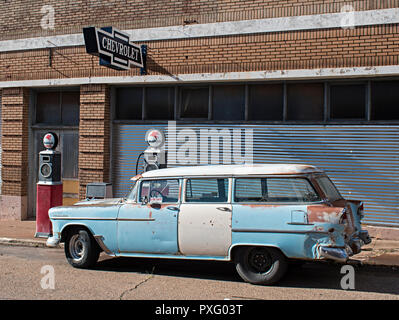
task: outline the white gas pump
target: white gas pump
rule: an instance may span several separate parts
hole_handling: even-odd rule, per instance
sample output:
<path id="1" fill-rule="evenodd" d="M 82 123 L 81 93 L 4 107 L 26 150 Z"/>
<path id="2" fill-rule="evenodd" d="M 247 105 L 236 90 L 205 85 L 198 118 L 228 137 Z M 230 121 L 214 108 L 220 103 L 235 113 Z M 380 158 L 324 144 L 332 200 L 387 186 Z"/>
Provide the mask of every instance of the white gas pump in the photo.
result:
<path id="1" fill-rule="evenodd" d="M 162 130 L 156 129 L 151 129 L 146 132 L 145 139 L 149 146 L 143 153 L 144 157 L 144 172 L 157 169 L 166 168 L 167 164 L 167 153 L 165 150 L 165 136 Z"/>

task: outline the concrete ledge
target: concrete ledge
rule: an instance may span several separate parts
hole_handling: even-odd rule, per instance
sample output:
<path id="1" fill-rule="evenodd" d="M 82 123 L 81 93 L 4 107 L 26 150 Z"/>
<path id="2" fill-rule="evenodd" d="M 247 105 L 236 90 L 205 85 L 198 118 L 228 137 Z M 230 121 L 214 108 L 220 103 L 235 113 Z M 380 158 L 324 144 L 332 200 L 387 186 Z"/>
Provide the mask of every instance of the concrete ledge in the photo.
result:
<path id="1" fill-rule="evenodd" d="M 21 239 L 5 238 L 0 238 L 0 245 L 17 246 L 33 247 L 37 247 L 50 248 L 46 246 L 46 241 L 44 240 Z M 62 248 L 64 244 L 62 244 L 55 248 Z"/>
<path id="2" fill-rule="evenodd" d="M 370 237 L 378 239 L 389 240 L 394 240 L 399 241 L 399 228 L 387 227 L 380 227 L 366 225 L 362 227 L 367 230 L 368 230 Z"/>
<path id="3" fill-rule="evenodd" d="M 0 195 L 0 220 L 27 220 L 27 196 L 18 196 Z"/>

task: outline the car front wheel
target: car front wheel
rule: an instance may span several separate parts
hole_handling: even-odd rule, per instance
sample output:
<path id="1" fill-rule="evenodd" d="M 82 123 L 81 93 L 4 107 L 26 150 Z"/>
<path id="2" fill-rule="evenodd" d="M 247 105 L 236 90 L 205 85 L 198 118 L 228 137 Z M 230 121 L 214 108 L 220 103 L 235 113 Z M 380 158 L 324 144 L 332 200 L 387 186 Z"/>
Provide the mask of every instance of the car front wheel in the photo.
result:
<path id="1" fill-rule="evenodd" d="M 93 266 L 97 261 L 99 257 L 100 251 L 93 237 L 86 230 L 82 229 L 75 229 L 69 233 L 66 239 L 64 248 L 66 257 L 68 262 L 74 267 L 79 268 L 89 268 Z"/>
<path id="2" fill-rule="evenodd" d="M 244 281 L 254 284 L 270 285 L 275 283 L 281 279 L 286 272 L 288 264 L 286 258 L 278 249 L 266 247 L 243 247 L 237 249 L 236 256 L 236 269 L 238 273 Z"/>

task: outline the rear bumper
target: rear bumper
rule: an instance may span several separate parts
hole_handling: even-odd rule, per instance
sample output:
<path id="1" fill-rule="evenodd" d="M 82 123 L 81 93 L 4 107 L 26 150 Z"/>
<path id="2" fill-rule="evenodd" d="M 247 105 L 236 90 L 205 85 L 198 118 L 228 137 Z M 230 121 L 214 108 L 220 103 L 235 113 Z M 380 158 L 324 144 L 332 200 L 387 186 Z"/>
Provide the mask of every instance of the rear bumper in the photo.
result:
<path id="1" fill-rule="evenodd" d="M 342 248 L 326 247 L 320 247 L 320 253 L 319 251 L 320 258 L 322 258 L 344 263 L 349 259 L 349 254 L 346 249 Z"/>
<path id="2" fill-rule="evenodd" d="M 371 238 L 370 238 L 367 230 L 362 230 L 352 237 L 350 241 L 346 244 L 345 248 L 341 248 L 325 246 L 319 246 L 319 258 L 333 260 L 339 262 L 344 263 L 348 260 L 350 256 L 361 252 L 361 248 L 363 245 L 371 243 Z"/>

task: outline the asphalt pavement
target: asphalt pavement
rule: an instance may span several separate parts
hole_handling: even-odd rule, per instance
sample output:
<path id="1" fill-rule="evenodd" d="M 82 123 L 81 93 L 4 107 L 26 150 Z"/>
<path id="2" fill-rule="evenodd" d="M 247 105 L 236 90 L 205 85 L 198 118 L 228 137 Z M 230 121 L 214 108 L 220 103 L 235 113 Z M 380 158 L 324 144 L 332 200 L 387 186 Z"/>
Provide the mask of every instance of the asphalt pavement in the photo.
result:
<path id="1" fill-rule="evenodd" d="M 103 254 L 94 269 L 89 270 L 72 268 L 66 261 L 63 250 L 55 249 L 1 245 L 0 250 L 0 299 L 89 300 L 93 299 L 120 300 L 240 300 L 355 300 L 399 300 L 399 273 L 391 267 L 386 267 L 366 265 L 354 267 L 354 289 L 342 289 L 343 276 L 342 266 L 334 263 L 306 263 L 302 265 L 291 265 L 287 274 L 278 284 L 271 286 L 259 286 L 246 283 L 237 275 L 233 264 L 224 262 L 196 261 L 132 258 L 110 258 Z M 52 281 L 48 281 L 48 275 L 52 275 Z"/>

